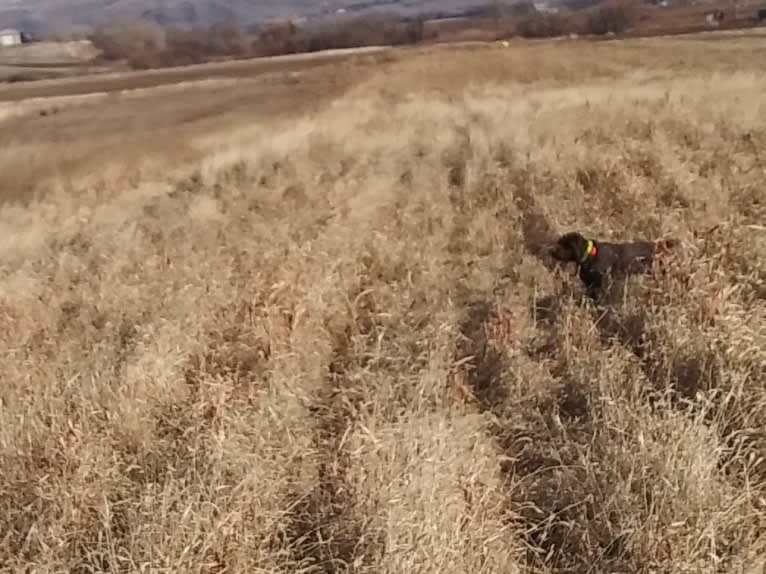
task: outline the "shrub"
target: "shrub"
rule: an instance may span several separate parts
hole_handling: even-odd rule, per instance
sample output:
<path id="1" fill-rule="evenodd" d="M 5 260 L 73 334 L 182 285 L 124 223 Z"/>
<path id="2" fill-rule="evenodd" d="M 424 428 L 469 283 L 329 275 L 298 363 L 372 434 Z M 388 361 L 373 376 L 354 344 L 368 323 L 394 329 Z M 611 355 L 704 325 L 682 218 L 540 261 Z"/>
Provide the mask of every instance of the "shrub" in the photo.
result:
<path id="1" fill-rule="evenodd" d="M 133 68 L 150 68 L 200 63 L 222 57 L 242 57 L 252 55 L 252 39 L 246 35 L 236 26 L 219 24 L 205 29 L 182 30 L 171 28 L 166 29 L 157 24 L 148 22 L 132 22 L 99 28 L 92 36 L 91 40 L 96 47 L 101 50 L 103 59 L 125 61 Z"/>
<path id="2" fill-rule="evenodd" d="M 328 19 L 311 28 L 300 28 L 291 22 L 277 22 L 266 25 L 254 35 L 245 33 L 234 25 L 216 25 L 209 28 L 186 30 L 167 28 L 148 22 L 132 22 L 98 28 L 91 38 L 92 42 L 102 53 L 102 57 L 107 60 L 127 62 L 133 68 L 151 68 L 195 64 L 219 58 L 269 56 L 376 45 L 402 45 L 418 43 L 423 40 L 425 33 L 425 19 L 420 17 L 405 21 L 392 15 L 378 15 Z"/>
<path id="3" fill-rule="evenodd" d="M 167 35 L 164 28 L 155 23 L 138 21 L 123 23 L 98 28 L 91 37 L 92 44 L 102 52 L 102 57 L 108 60 L 125 60 L 132 64 L 136 62 L 140 62 L 167 49 Z"/>
<path id="4" fill-rule="evenodd" d="M 378 14 L 366 16 L 342 18 L 336 18 L 323 22 L 314 28 L 307 31 L 308 39 L 308 51 L 317 51 L 329 49 L 338 49 L 380 45 L 396 45 L 413 44 L 422 40 L 424 35 L 424 20 L 420 18 L 410 21 L 403 21 L 394 16 Z"/>
<path id="5" fill-rule="evenodd" d="M 629 6 L 625 4 L 616 4 L 604 5 L 597 7 L 589 13 L 585 23 L 585 29 L 586 33 L 597 35 L 603 35 L 611 32 L 618 33 L 622 32 L 630 26 L 634 19 L 635 15 Z"/>
<path id="6" fill-rule="evenodd" d="M 305 51 L 305 39 L 297 27 L 291 22 L 275 22 L 267 25 L 260 30 L 255 41 L 255 51 L 258 56 L 274 56 L 276 55 L 296 53 Z"/>
<path id="7" fill-rule="evenodd" d="M 207 29 L 186 30 L 168 29 L 168 35 L 167 50 L 161 55 L 164 65 L 181 65 L 201 63 L 213 59 L 225 57 L 242 57 L 251 55 L 251 43 L 236 26 L 226 25 L 217 25 Z"/>
<path id="8" fill-rule="evenodd" d="M 414 44 L 422 41 L 425 35 L 425 19 L 420 17 L 405 21 L 391 15 L 378 14 L 366 16 L 333 18 L 325 20 L 309 28 L 300 28 L 289 22 L 273 23 L 259 30 L 255 44 L 257 54 L 261 56 L 270 56 L 306 52 L 313 52 L 332 49 L 341 49 L 380 45 L 401 45 Z"/>
<path id="9" fill-rule="evenodd" d="M 531 38 L 539 38 L 554 37 L 564 35 L 567 31 L 567 26 L 565 18 L 557 14 L 540 12 L 535 12 L 520 20 L 517 26 L 517 31 L 522 37 Z"/>

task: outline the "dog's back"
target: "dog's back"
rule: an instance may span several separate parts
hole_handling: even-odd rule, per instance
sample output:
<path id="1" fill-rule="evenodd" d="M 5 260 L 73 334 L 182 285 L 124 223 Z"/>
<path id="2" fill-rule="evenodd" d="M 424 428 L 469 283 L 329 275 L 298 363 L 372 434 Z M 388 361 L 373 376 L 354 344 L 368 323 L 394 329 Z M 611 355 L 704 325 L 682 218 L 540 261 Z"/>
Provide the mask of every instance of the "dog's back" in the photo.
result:
<path id="1" fill-rule="evenodd" d="M 628 243 L 616 244 L 612 244 L 617 254 L 613 270 L 628 274 L 636 274 L 650 271 L 655 254 L 655 244 L 644 241 L 637 241 Z"/>
<path id="2" fill-rule="evenodd" d="M 580 264 L 580 278 L 593 296 L 609 285 L 615 280 L 628 275 L 636 275 L 650 272 L 657 252 L 655 243 L 648 241 L 634 241 L 625 243 L 594 242 L 597 250 L 597 255 L 586 260 Z"/>
<path id="3" fill-rule="evenodd" d="M 618 243 L 587 240 L 581 233 L 571 232 L 560 237 L 552 247 L 551 254 L 555 260 L 577 263 L 580 277 L 590 292 L 599 291 L 609 277 L 622 276 L 651 272 L 656 254 L 665 252 L 677 244 L 676 240 L 666 239 L 654 241 L 638 241 Z"/>

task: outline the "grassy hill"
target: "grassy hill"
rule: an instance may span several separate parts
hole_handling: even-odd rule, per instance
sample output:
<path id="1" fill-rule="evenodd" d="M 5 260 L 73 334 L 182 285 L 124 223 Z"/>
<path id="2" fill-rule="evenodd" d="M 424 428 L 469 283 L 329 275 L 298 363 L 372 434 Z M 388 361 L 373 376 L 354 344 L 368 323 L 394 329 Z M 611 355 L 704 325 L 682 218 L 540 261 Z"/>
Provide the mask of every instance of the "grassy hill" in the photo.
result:
<path id="1" fill-rule="evenodd" d="M 407 574 L 762 574 L 766 560 L 766 210 L 763 197 L 766 71 L 765 35 L 752 32 L 603 42 L 551 41 L 394 49 L 329 64 L 127 92 L 6 104 L 0 140 L 0 522 L 0 568 L 3 572 Z M 649 275 L 629 280 L 608 305 L 590 305 L 572 271 L 550 264 L 545 242 L 571 228 L 602 239 L 678 238 L 682 244 Z"/>

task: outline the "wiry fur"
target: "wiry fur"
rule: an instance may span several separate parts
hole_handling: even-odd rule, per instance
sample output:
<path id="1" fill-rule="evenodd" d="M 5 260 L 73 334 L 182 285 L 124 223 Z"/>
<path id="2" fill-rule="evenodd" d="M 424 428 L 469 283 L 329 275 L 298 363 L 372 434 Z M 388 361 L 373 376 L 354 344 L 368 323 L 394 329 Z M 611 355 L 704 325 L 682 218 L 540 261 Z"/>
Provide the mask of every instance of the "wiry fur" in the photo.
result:
<path id="1" fill-rule="evenodd" d="M 591 240 L 596 249 L 596 254 L 584 257 L 588 246 L 588 240 L 581 233 L 570 232 L 561 236 L 550 250 L 553 258 L 562 262 L 572 262 L 577 264 L 579 276 L 591 295 L 596 295 L 604 288 L 607 278 L 645 273 L 649 272 L 657 255 L 670 249 L 677 243 L 673 240 L 641 241 L 614 243 Z"/>

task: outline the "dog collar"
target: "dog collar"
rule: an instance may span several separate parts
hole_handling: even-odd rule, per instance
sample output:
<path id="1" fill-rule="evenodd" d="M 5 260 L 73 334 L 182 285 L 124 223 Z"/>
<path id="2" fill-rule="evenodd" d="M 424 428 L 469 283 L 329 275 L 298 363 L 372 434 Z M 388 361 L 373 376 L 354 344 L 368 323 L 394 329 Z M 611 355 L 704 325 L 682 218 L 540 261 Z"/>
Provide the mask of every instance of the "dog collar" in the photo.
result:
<path id="1" fill-rule="evenodd" d="M 583 263 L 590 257 L 596 256 L 598 252 L 598 249 L 592 240 L 588 240 L 587 244 L 586 249 L 579 263 Z"/>

